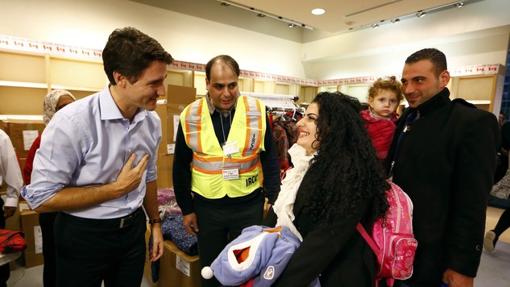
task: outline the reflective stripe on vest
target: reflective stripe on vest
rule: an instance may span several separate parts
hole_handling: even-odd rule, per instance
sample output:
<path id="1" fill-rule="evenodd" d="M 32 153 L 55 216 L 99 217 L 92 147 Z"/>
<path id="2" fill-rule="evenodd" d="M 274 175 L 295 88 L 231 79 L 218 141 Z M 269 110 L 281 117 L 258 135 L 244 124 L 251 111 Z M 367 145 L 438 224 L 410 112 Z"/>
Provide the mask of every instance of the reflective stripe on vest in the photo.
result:
<path id="1" fill-rule="evenodd" d="M 263 130 L 262 125 L 262 119 L 261 108 L 259 104 L 260 102 L 253 98 L 242 97 L 246 108 L 246 128 L 247 126 L 243 155 L 251 155 L 255 152 L 258 152 L 261 142 L 260 142 L 262 137 L 260 133 Z"/>
<path id="2" fill-rule="evenodd" d="M 201 121 L 202 113 L 202 106 L 204 102 L 200 100 L 191 104 L 187 110 L 186 115 L 185 126 L 185 134 L 184 132 L 186 142 L 191 148 L 193 150 L 198 152 L 202 152 L 202 149 L 200 135 L 202 128 L 202 119 Z"/>
<path id="3" fill-rule="evenodd" d="M 234 158 L 212 157 L 207 158 L 197 155 L 193 157 L 193 168 L 203 173 L 212 174 L 222 174 L 222 169 L 232 167 L 239 167 L 241 173 L 248 172 L 252 170 L 256 167 L 259 160 L 258 153 L 243 160 Z"/>

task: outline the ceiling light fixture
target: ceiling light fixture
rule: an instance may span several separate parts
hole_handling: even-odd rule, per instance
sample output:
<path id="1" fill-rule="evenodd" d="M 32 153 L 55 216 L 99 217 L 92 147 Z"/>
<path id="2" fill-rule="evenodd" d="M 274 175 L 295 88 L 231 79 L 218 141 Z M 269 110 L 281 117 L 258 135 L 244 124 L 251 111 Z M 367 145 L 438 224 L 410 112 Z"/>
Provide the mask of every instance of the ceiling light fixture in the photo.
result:
<path id="1" fill-rule="evenodd" d="M 417 11 L 418 12 L 413 12 L 409 14 L 400 15 L 395 18 L 391 19 L 384 19 L 379 21 L 357 26 L 353 26 L 354 22 L 350 21 L 344 23 L 348 26 L 350 26 L 346 31 L 357 31 L 372 28 L 376 28 L 376 25 L 380 27 L 389 23 L 398 23 L 404 20 L 413 19 L 411 18 L 417 17 L 422 18 L 428 14 L 432 14 L 450 9 L 456 8 L 460 8 L 470 4 L 483 1 L 484 0 L 464 0 L 462 1 L 453 1 L 447 4 L 437 6 Z"/>
<path id="2" fill-rule="evenodd" d="M 325 14 L 326 10 L 322 8 L 316 8 L 314 9 L 310 12 L 314 15 L 319 16 Z"/>
<path id="3" fill-rule="evenodd" d="M 280 16 L 273 14 L 251 7 L 228 0 L 218 0 L 216 1 L 220 2 L 222 6 L 232 6 L 248 11 L 255 13 L 258 15 L 265 15 L 263 16 L 258 16 L 261 17 L 267 17 L 287 23 L 290 29 L 298 26 L 309 30 L 314 30 L 314 28 L 310 26 L 300 22 Z M 292 23 L 292 27 L 291 26 Z"/>
<path id="4" fill-rule="evenodd" d="M 372 24 L 371 27 L 375 29 L 379 27 L 379 24 Z"/>

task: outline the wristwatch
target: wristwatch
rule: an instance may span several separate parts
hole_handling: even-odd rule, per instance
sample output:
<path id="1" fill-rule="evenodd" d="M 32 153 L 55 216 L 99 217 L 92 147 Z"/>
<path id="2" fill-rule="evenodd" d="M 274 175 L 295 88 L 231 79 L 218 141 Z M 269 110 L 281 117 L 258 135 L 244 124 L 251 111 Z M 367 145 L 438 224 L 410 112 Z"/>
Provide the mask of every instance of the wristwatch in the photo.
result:
<path id="1" fill-rule="evenodd" d="M 156 223 L 160 223 L 162 222 L 161 218 L 157 217 L 159 218 L 151 219 L 149 220 L 149 224 L 151 224 L 151 225 Z"/>

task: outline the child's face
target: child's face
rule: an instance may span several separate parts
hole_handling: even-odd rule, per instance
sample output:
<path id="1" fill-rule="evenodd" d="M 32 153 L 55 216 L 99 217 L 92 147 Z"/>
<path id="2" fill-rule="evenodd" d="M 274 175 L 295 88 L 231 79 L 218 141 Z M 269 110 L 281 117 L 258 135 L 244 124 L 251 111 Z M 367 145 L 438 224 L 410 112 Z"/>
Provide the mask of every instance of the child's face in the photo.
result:
<path id="1" fill-rule="evenodd" d="M 369 98 L 369 104 L 372 110 L 372 112 L 381 117 L 390 118 L 397 108 L 399 103 L 398 102 L 397 97 L 395 93 L 389 90 L 379 90 L 376 96 L 372 98 Z"/>

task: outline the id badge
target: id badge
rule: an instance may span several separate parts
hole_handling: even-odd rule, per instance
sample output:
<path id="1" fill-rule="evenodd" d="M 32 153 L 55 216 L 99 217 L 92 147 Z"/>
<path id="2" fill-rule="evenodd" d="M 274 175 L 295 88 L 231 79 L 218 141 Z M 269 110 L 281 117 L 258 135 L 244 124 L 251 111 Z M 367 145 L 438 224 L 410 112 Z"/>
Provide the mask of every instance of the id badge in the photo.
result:
<path id="1" fill-rule="evenodd" d="M 235 180 L 239 179 L 239 169 L 235 168 L 230 168 L 232 169 L 223 169 L 222 172 L 224 181 L 225 180 Z"/>
<path id="2" fill-rule="evenodd" d="M 239 148 L 237 144 L 237 142 L 227 142 L 223 145 L 223 149 L 224 155 L 228 157 L 235 153 L 239 152 Z"/>

